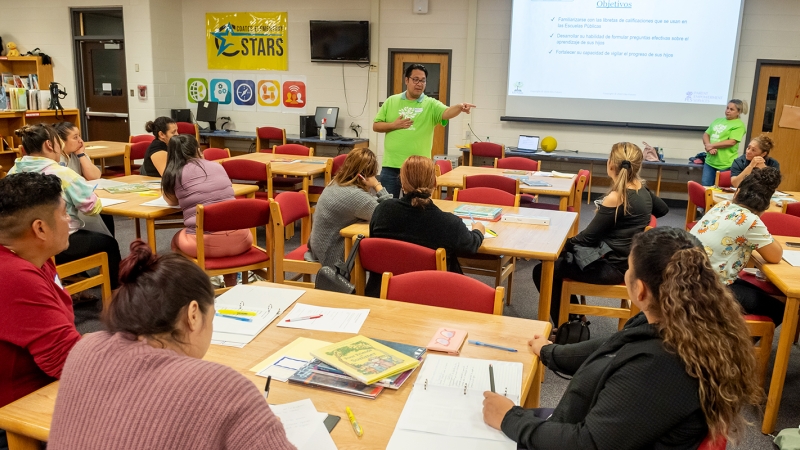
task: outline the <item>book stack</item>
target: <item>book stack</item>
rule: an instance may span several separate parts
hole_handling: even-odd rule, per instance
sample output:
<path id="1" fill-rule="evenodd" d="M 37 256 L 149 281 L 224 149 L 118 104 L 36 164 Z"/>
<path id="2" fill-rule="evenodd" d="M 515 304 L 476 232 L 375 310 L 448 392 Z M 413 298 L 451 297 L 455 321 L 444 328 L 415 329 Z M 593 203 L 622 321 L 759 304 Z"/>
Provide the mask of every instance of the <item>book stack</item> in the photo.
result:
<path id="1" fill-rule="evenodd" d="M 38 74 L 30 74 L 26 76 L 15 75 L 10 73 L 3 73 L 0 76 L 2 82 L 0 85 L 0 110 L 34 110 L 47 109 L 50 101 L 50 94 L 48 89 L 40 90 L 38 78 Z"/>
<path id="2" fill-rule="evenodd" d="M 497 221 L 500 219 L 502 212 L 502 208 L 490 206 L 468 205 L 460 205 L 452 212 L 456 215 L 463 218 L 473 218 L 477 220 Z"/>
<path id="3" fill-rule="evenodd" d="M 399 389 L 419 365 L 426 352 L 426 348 L 388 341 L 368 338 L 361 335 L 330 345 L 311 352 L 313 359 L 288 378 L 288 382 L 336 391 L 358 396 L 374 399 L 385 389 Z"/>

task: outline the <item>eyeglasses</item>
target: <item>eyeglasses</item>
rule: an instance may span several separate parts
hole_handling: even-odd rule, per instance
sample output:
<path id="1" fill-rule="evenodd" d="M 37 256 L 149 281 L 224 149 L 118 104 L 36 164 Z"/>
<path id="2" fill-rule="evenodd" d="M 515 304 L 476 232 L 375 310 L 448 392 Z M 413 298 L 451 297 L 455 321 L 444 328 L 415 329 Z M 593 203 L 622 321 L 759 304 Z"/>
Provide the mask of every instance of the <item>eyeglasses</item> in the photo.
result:
<path id="1" fill-rule="evenodd" d="M 417 85 L 421 84 L 422 85 L 426 84 L 427 80 L 426 79 L 414 78 L 408 78 L 413 84 L 417 84 Z"/>
<path id="2" fill-rule="evenodd" d="M 455 331 L 449 331 L 445 329 L 439 333 L 445 338 L 437 338 L 436 341 L 438 343 L 446 346 L 450 345 L 450 339 L 455 335 Z"/>

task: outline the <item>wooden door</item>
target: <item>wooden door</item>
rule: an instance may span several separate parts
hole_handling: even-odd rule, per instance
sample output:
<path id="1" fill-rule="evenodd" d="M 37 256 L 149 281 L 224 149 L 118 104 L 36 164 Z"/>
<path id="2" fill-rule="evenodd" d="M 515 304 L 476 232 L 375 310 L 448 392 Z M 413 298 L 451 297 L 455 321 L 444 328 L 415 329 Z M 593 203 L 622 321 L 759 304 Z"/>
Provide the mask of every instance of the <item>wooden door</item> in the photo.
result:
<path id="1" fill-rule="evenodd" d="M 85 104 L 85 120 L 87 136 L 87 140 L 92 141 L 103 140 L 121 142 L 127 142 L 130 135 L 128 116 L 128 105 L 125 54 L 124 44 L 118 41 L 111 42 L 84 41 L 80 43 L 83 80 L 83 88 Z"/>
<path id="2" fill-rule="evenodd" d="M 390 48 L 391 72 L 390 95 L 401 93 L 406 90 L 404 75 L 406 68 L 412 64 L 418 63 L 424 65 L 428 71 L 427 81 L 425 89 L 425 95 L 432 97 L 448 105 L 449 99 L 450 65 L 451 54 L 448 50 L 437 53 L 392 50 Z M 434 137 L 432 151 L 432 156 L 447 154 L 447 128 L 437 124 L 434 130 Z"/>
<path id="3" fill-rule="evenodd" d="M 800 65 L 790 64 L 758 64 L 756 70 L 756 85 L 754 90 L 753 105 L 749 130 L 749 139 L 764 134 L 774 140 L 775 146 L 769 155 L 779 161 L 783 180 L 779 188 L 780 190 L 796 191 L 800 190 L 800 130 L 791 128 L 780 127 L 779 125 L 785 104 L 800 107 L 800 90 Z"/>

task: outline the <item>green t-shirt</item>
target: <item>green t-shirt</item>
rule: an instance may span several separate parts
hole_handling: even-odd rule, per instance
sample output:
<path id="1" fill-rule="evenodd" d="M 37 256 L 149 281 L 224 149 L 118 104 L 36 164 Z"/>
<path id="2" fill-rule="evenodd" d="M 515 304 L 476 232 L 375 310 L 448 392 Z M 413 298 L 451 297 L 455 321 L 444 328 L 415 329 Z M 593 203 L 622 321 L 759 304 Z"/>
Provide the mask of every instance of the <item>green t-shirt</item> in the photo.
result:
<path id="1" fill-rule="evenodd" d="M 719 118 L 712 123 L 705 132 L 710 136 L 710 143 L 714 143 L 731 139 L 738 141 L 735 145 L 725 148 L 719 148 L 716 155 L 707 154 L 705 162 L 716 169 L 725 170 L 729 168 L 738 155 L 738 150 L 739 144 L 745 133 L 745 124 L 738 118 L 731 120 L 724 118 Z"/>
<path id="2" fill-rule="evenodd" d="M 416 155 L 431 157 L 434 132 L 434 128 L 437 124 L 446 125 L 448 120 L 442 120 L 442 115 L 447 108 L 443 103 L 424 94 L 415 100 L 408 100 L 404 92 L 388 97 L 384 102 L 373 122 L 393 122 L 401 116 L 411 119 L 413 123 L 410 128 L 387 132 L 384 142 L 384 150 L 383 167 L 400 168 L 409 156 Z"/>

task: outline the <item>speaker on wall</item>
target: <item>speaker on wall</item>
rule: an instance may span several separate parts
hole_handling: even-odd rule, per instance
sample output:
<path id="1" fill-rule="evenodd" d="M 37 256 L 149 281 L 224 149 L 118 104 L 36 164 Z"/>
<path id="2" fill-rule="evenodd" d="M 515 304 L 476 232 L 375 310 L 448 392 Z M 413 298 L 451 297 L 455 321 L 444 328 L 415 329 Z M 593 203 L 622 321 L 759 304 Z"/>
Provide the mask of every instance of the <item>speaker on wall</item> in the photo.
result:
<path id="1" fill-rule="evenodd" d="M 428 12 L 428 0 L 413 0 L 413 13 L 418 14 L 427 14 Z"/>
<path id="2" fill-rule="evenodd" d="M 300 115 L 300 137 L 316 137 L 318 132 L 315 117 L 314 115 Z"/>

